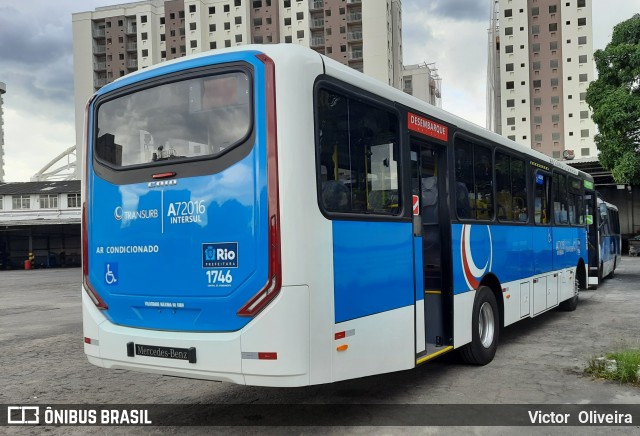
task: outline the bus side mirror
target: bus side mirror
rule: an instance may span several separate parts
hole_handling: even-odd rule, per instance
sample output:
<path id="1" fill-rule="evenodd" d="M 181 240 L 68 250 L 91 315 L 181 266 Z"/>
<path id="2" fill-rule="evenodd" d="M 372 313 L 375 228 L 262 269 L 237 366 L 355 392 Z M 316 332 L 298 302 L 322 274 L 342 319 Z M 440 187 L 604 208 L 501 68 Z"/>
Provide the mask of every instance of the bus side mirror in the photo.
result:
<path id="1" fill-rule="evenodd" d="M 607 218 L 608 213 L 606 204 L 602 203 L 599 206 L 599 213 L 602 220 L 603 221 L 605 221 Z"/>

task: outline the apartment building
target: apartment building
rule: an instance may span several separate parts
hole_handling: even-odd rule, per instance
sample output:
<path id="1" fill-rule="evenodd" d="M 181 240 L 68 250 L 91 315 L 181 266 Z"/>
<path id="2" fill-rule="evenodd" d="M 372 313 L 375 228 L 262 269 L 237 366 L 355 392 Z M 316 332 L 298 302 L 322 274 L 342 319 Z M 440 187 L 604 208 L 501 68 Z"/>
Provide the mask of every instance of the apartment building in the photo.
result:
<path id="1" fill-rule="evenodd" d="M 253 43 L 294 43 L 309 47 L 359 71 L 400 89 L 402 78 L 401 0 L 146 0 L 98 8 L 94 11 L 73 14 L 75 110 L 76 120 L 76 144 L 82 144 L 83 117 L 86 102 L 93 92 L 108 83 L 131 72 L 168 60 L 198 52 Z M 81 149 L 76 155 L 81 159 Z"/>
<path id="2" fill-rule="evenodd" d="M 404 92 L 414 96 L 430 104 L 440 108 L 442 107 L 441 92 L 441 78 L 438 73 L 434 63 L 423 63 L 421 64 L 407 65 L 403 67 L 402 78 L 402 88 Z"/>
<path id="3" fill-rule="evenodd" d="M 488 97 L 487 105 L 488 117 L 487 127 L 519 143 L 559 159 L 585 158 L 598 156 L 594 140 L 596 128 L 591 118 L 591 112 L 585 100 L 586 91 L 594 76 L 591 0 L 494 0 L 491 25 L 489 30 Z"/>
<path id="4" fill-rule="evenodd" d="M 4 132 L 3 110 L 3 96 L 6 92 L 6 84 L 0 81 L 0 183 L 4 180 Z"/>

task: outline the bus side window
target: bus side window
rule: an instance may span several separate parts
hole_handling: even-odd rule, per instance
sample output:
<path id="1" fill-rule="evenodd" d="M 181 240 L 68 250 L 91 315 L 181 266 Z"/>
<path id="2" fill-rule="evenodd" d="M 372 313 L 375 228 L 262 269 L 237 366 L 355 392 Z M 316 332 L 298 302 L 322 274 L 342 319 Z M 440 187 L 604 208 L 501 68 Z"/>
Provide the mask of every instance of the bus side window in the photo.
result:
<path id="1" fill-rule="evenodd" d="M 456 206 L 458 218 L 464 219 L 475 218 L 474 200 L 475 196 L 473 180 L 473 163 L 472 144 L 464 140 L 457 138 L 455 151 L 456 167 Z"/>
<path id="2" fill-rule="evenodd" d="M 535 200 L 534 204 L 535 210 L 535 224 L 548 224 L 550 216 L 549 205 L 549 176 L 540 172 L 535 172 Z"/>

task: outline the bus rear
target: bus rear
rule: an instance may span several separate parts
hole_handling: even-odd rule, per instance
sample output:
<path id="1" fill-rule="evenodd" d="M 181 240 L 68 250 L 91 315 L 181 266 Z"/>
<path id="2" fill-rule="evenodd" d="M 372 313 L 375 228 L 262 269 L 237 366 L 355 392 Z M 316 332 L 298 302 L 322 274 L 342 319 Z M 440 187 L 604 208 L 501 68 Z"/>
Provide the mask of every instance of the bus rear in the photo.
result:
<path id="1" fill-rule="evenodd" d="M 277 168 L 275 94 L 275 66 L 271 59 L 256 51 L 238 51 L 214 55 L 206 55 L 164 65 L 128 76 L 101 89 L 87 107 L 86 173 L 83 210 L 83 310 L 85 352 L 92 363 L 101 366 L 241 383 L 291 385 L 307 384 L 308 352 L 308 323 L 296 295 L 282 290 Z M 262 310 L 277 297 L 280 302 L 268 311 Z M 268 334 L 281 328 L 283 335 Z"/>

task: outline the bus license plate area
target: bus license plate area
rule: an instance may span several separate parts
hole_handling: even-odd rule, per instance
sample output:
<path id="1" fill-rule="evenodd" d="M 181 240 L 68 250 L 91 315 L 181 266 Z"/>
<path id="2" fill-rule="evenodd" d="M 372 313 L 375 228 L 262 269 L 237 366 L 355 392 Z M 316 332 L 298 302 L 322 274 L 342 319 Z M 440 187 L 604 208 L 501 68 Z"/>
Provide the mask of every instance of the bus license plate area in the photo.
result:
<path id="1" fill-rule="evenodd" d="M 138 344 L 131 342 L 127 343 L 127 355 L 130 357 L 140 356 L 162 358 L 181 360 L 185 360 L 191 363 L 196 363 L 196 347 L 185 348 L 167 347 L 150 345 Z"/>

